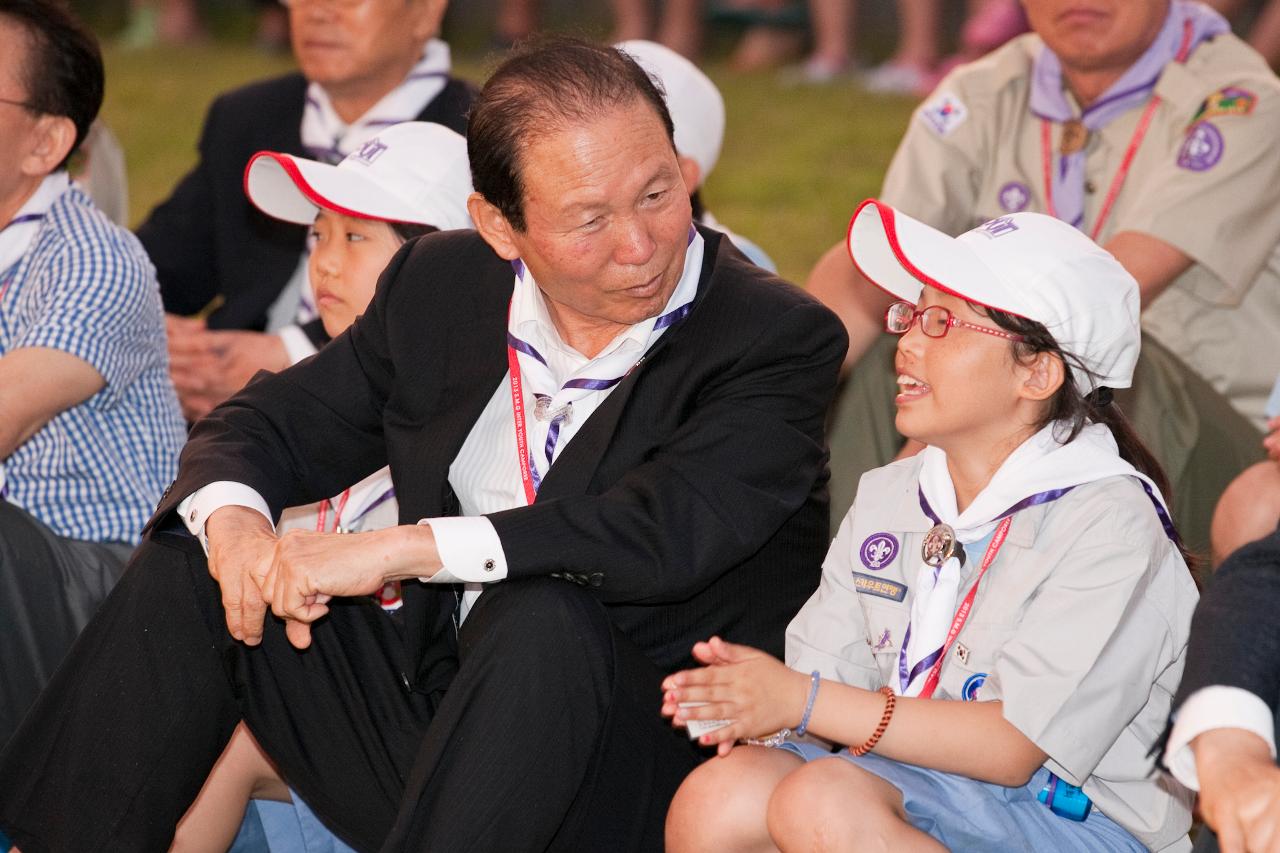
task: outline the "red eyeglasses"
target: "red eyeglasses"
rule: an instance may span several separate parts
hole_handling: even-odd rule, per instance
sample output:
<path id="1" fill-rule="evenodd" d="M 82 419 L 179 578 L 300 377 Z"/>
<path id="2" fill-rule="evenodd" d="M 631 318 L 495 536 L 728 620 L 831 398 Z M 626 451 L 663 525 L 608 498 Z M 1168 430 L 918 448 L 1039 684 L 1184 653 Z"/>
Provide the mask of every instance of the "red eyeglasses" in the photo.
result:
<path id="1" fill-rule="evenodd" d="M 909 331 L 918 318 L 921 331 L 927 336 L 933 338 L 944 338 L 951 327 L 963 327 L 1016 342 L 1024 341 L 1024 336 L 999 329 L 982 326 L 957 319 L 948 308 L 935 305 L 920 310 L 906 300 L 892 303 L 885 315 L 885 329 L 890 333 L 901 335 Z"/>

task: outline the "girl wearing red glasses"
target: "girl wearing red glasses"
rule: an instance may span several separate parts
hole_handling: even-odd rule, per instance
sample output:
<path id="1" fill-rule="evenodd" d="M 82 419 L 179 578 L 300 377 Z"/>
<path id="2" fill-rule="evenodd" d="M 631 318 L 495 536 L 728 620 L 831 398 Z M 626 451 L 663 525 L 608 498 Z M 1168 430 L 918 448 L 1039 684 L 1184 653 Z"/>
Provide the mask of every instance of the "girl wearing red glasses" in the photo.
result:
<path id="1" fill-rule="evenodd" d="M 1138 286 L 1117 261 L 1069 225 L 1036 213 L 1003 216 L 954 240 L 874 200 L 855 212 L 848 239 L 851 256 L 867 278 L 900 299 L 886 314 L 886 330 L 899 334 L 897 429 L 927 446 L 919 455 L 868 473 L 827 555 L 821 586 L 788 627 L 786 663 L 715 637 L 693 649 L 705 668 L 673 674 L 664 683 L 663 712 L 720 753 L 686 779 L 667 816 L 668 850 L 866 849 L 871 850 L 1189 850 L 1190 793 L 1152 772 L 1150 753 L 1163 728 L 1181 671 L 1196 590 L 1166 506 L 1166 480 L 1111 401 L 1111 389 L 1128 387 L 1139 349 Z"/>

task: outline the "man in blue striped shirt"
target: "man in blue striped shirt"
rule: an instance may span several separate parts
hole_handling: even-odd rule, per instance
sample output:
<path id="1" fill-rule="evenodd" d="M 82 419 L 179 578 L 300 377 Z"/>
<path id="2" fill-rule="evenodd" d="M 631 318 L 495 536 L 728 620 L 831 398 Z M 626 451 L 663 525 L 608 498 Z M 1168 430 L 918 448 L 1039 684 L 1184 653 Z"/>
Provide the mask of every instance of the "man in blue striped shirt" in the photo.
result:
<path id="1" fill-rule="evenodd" d="M 0 746 L 4 743 L 77 634 L 116 581 L 148 515 L 174 473 L 185 430 L 168 374 L 162 311 L 153 269 L 137 239 L 112 223 L 69 180 L 65 166 L 100 109 L 104 74 L 97 44 L 53 0 L 0 0 L 0 273 L 0 474 L 4 497 L 0 504 Z"/>

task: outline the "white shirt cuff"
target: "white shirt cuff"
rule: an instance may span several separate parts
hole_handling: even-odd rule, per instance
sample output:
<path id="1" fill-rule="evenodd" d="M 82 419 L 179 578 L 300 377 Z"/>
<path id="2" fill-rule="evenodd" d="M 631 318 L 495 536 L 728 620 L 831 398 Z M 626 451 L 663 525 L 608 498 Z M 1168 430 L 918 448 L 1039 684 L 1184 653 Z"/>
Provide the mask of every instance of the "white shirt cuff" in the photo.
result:
<path id="1" fill-rule="evenodd" d="M 297 325 L 291 325 L 282 328 L 275 332 L 283 344 L 291 366 L 314 354 L 318 351 L 301 327 Z"/>
<path id="2" fill-rule="evenodd" d="M 421 579 L 430 583 L 450 583 L 469 582 L 490 583 L 507 578 L 508 566 L 501 542 L 490 520 L 481 516 L 465 517 L 444 517 L 424 519 L 418 523 L 429 525 L 432 529 L 437 551 L 443 567 L 431 577 Z"/>
<path id="3" fill-rule="evenodd" d="M 1198 775 L 1191 743 L 1197 736 L 1207 731 L 1224 728 L 1238 728 L 1254 733 L 1267 742 L 1272 758 L 1276 756 L 1274 715 L 1266 703 L 1256 695 L 1242 688 L 1216 685 L 1199 689 L 1187 699 L 1179 710 L 1165 752 L 1165 763 L 1177 780 L 1190 789 L 1199 791 Z"/>
<path id="4" fill-rule="evenodd" d="M 249 486 L 231 481 L 216 481 L 197 490 L 179 503 L 177 510 L 187 528 L 198 539 L 207 556 L 208 546 L 205 525 L 209 516 L 224 506 L 242 506 L 260 512 L 274 528 L 270 509 L 264 498 Z"/>

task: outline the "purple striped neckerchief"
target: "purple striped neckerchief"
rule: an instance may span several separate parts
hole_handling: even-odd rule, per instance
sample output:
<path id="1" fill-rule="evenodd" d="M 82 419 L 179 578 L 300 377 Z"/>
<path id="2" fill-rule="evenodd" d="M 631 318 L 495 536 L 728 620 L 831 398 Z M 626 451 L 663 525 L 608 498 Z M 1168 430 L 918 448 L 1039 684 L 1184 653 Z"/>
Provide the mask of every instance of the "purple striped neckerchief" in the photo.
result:
<path id="1" fill-rule="evenodd" d="M 0 228 L 0 285 L 5 287 L 19 262 L 30 248 L 39 230 L 40 225 L 50 207 L 72 186 L 66 170 L 60 170 L 45 177 L 35 191 L 11 219 Z"/>
<path id="2" fill-rule="evenodd" d="M 422 57 L 399 85 L 371 107 L 366 113 L 349 125 L 338 116 L 327 94 L 319 84 L 313 82 L 308 86 L 301 127 L 301 140 L 309 157 L 330 164 L 337 163 L 385 128 L 414 119 L 440 93 L 447 83 L 451 68 L 451 56 L 448 44 L 438 39 L 431 39 L 426 43 Z"/>
<path id="3" fill-rule="evenodd" d="M 1055 437 L 1055 424 L 1050 424 L 1022 443 L 1005 460 L 986 486 L 963 512 L 959 512 L 945 452 L 931 445 L 920 453 L 919 483 L 921 507 L 932 520 L 951 525 L 960 544 L 978 543 L 990 535 L 999 521 L 1027 507 L 1056 500 L 1078 486 L 1116 476 L 1134 477 L 1143 484 L 1169 534 L 1172 530 L 1167 507 L 1155 483 L 1119 456 L 1118 447 L 1108 427 L 1098 424 L 1087 425 L 1075 439 L 1063 445 Z M 961 596 L 961 562 L 954 556 L 936 568 L 922 561 L 916 574 L 910 624 L 900 648 L 898 693 L 908 696 L 918 695 L 927 673 L 940 654 Z"/>
<path id="4" fill-rule="evenodd" d="M 554 461 L 563 430 L 578 428 L 572 409 L 574 403 L 598 392 L 609 390 L 622 380 L 667 330 L 685 318 L 690 312 L 703 265 L 704 240 L 691 223 L 681 277 L 661 312 L 619 333 L 596 357 L 586 360 L 564 343 L 552 322 L 541 291 L 523 261 L 514 260 L 515 282 L 508 322 L 507 343 L 517 354 L 526 406 L 529 450 L 535 487 Z M 578 367 L 563 372 L 577 361 Z"/>
<path id="5" fill-rule="evenodd" d="M 1033 115 L 1059 124 L 1077 118 L 1090 132 L 1099 130 L 1121 115 L 1148 102 L 1165 67 L 1177 57 L 1183 40 L 1186 21 L 1192 25 L 1188 56 L 1201 42 L 1230 31 L 1228 23 L 1220 14 L 1201 3 L 1190 0 L 1173 0 L 1162 29 L 1142 56 L 1094 102 L 1077 115 L 1065 88 L 1060 59 L 1044 45 L 1033 63 L 1029 107 Z M 1073 153 L 1058 156 L 1057 167 L 1052 170 L 1052 195 L 1057 217 L 1083 230 L 1086 172 L 1084 148 Z"/>

